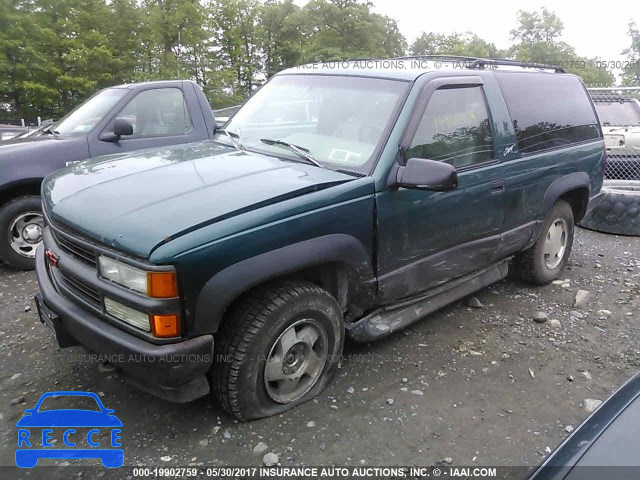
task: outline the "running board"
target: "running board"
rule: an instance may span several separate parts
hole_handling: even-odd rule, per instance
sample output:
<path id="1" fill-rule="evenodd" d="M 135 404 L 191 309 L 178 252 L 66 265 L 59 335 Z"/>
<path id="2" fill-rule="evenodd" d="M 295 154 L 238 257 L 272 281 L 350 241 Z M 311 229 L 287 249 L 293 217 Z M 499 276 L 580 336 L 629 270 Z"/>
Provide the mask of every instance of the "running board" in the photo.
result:
<path id="1" fill-rule="evenodd" d="M 426 292 L 419 296 L 404 299 L 376 310 L 346 327 L 348 336 L 357 342 L 368 342 L 380 339 L 402 329 L 441 308 L 473 293 L 506 277 L 508 273 L 510 258 L 488 267 L 447 282 Z"/>

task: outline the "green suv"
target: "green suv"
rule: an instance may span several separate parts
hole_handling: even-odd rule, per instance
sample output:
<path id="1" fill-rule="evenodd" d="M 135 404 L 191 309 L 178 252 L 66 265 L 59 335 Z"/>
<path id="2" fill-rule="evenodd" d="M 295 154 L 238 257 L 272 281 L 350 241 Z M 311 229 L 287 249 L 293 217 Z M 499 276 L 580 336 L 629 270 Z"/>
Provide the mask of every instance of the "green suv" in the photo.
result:
<path id="1" fill-rule="evenodd" d="M 533 284 L 546 284 L 559 276 L 571 252 L 575 223 L 581 219 L 600 191 L 605 163 L 605 145 L 594 107 L 580 78 L 553 69 L 521 68 L 500 60 L 435 61 L 427 57 L 303 66 L 278 73 L 253 95 L 210 141 L 89 160 L 48 176 L 42 187 L 45 227 L 36 262 L 41 294 L 36 298 L 41 320 L 54 330 L 61 347 L 80 345 L 121 369 L 121 374 L 144 390 L 174 402 L 187 402 L 213 391 L 223 408 L 241 421 L 273 415 L 313 398 L 324 388 L 340 361 L 345 336 L 368 342 L 393 333 L 437 309 L 505 277 L 511 268 Z"/>

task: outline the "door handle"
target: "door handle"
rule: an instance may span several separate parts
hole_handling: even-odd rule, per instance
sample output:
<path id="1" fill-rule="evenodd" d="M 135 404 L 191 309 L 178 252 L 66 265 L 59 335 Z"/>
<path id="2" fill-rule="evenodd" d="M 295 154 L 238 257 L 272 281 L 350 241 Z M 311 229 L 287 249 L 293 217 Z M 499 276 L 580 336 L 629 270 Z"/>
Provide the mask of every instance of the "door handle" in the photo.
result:
<path id="1" fill-rule="evenodd" d="M 498 180 L 500 181 L 495 181 L 491 183 L 491 192 L 494 194 L 501 193 L 505 191 L 505 181 L 503 180 Z"/>

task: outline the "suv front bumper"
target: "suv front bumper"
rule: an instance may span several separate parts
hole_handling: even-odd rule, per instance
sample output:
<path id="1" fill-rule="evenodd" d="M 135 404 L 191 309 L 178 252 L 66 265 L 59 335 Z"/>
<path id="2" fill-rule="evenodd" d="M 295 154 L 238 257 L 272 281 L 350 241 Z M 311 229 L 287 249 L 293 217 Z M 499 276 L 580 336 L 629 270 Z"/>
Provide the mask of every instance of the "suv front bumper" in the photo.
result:
<path id="1" fill-rule="evenodd" d="M 122 372 L 125 378 L 143 390 L 161 398 L 178 403 L 186 402 L 205 395 L 209 392 L 209 384 L 206 375 L 213 362 L 213 335 L 205 335 L 168 344 L 155 345 L 119 329 L 61 295 L 56 289 L 49 272 L 49 266 L 45 258 L 42 244 L 36 254 L 36 271 L 41 294 L 36 296 L 36 301 L 42 322 L 54 330 L 60 346 L 65 347 L 80 344 L 88 350 L 105 358 Z"/>

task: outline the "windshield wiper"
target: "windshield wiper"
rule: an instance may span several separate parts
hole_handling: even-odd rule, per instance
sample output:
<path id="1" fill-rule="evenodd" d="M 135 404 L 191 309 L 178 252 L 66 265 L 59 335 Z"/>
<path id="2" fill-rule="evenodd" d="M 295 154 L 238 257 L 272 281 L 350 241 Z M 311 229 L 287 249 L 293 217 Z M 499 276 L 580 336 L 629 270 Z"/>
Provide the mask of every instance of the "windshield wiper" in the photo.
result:
<path id="1" fill-rule="evenodd" d="M 46 134 L 54 134 L 59 135 L 59 132 L 51 127 L 46 127 L 42 132 Z"/>
<path id="2" fill-rule="evenodd" d="M 308 149 L 282 140 L 272 139 L 263 139 L 265 138 L 259 140 L 264 144 L 271 145 L 282 146 L 288 148 L 295 153 L 300 157 L 306 160 L 307 162 L 312 164 L 321 168 L 326 168 L 323 164 L 318 161 L 310 154 Z"/>
<path id="3" fill-rule="evenodd" d="M 237 150 L 243 151 L 245 149 L 242 145 L 239 140 L 240 139 L 240 135 L 239 134 L 235 132 L 231 132 L 225 129 L 218 129 L 217 128 L 216 133 L 220 132 L 226 135 L 226 136 Z"/>

